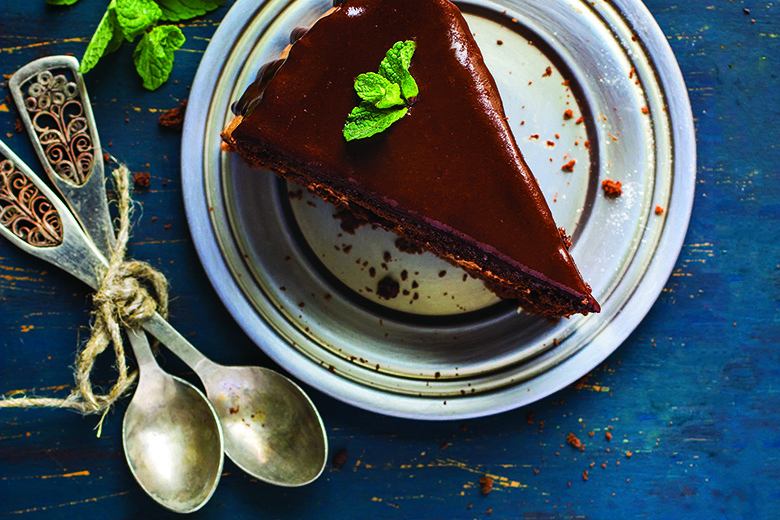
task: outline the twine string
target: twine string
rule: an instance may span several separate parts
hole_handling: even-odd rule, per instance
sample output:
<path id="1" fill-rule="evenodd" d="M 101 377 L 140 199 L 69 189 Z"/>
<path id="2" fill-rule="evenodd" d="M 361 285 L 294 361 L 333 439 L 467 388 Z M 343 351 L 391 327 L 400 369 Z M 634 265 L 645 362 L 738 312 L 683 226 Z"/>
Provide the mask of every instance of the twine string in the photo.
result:
<path id="1" fill-rule="evenodd" d="M 50 407 L 70 409 L 83 414 L 101 414 L 99 429 L 106 414 L 114 403 L 132 387 L 137 378 L 137 371 L 130 371 L 127 364 L 121 329 L 122 325 L 135 329 L 157 312 L 166 318 L 168 306 L 167 281 L 163 275 L 144 262 L 125 259 L 127 244 L 130 238 L 132 207 L 129 184 L 130 171 L 122 164 L 113 173 L 118 205 L 118 224 L 116 245 L 112 248 L 108 269 L 101 273 L 101 284 L 93 298 L 93 321 L 90 338 L 76 356 L 74 371 L 75 384 L 68 396 L 63 399 L 55 398 L 19 396 L 3 396 L 0 400 L 0 408 L 27 408 Z M 98 356 L 107 349 L 112 344 L 115 358 L 114 366 L 118 373 L 116 381 L 106 393 L 95 393 L 91 374 Z"/>

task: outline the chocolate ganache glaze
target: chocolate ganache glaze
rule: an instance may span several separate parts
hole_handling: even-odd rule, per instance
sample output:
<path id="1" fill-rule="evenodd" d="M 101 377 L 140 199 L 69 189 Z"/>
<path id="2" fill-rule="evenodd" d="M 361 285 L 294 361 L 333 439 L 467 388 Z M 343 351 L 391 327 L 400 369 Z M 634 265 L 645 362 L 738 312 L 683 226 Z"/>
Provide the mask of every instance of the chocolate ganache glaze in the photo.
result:
<path id="1" fill-rule="evenodd" d="M 567 300 L 568 311 L 547 312 L 520 298 L 527 310 L 547 315 L 596 312 L 600 309 L 569 254 L 548 207 L 511 134 L 495 82 L 484 65 L 483 58 L 459 10 L 447 0 L 346 0 L 317 21 L 306 33 L 297 32 L 285 54 L 286 60 L 266 69 L 233 108 L 238 115 L 225 132 L 225 140 L 254 166 L 267 167 L 334 200 L 346 200 L 378 215 L 392 229 L 482 277 L 502 296 L 518 296 L 492 282 L 500 280 L 529 284 L 534 290 Z M 360 101 L 352 87 L 358 74 L 374 71 L 395 42 L 410 40 L 417 44 L 409 69 L 419 88 L 419 95 L 405 116 L 387 130 L 370 138 L 347 142 L 342 134 L 347 115 Z"/>

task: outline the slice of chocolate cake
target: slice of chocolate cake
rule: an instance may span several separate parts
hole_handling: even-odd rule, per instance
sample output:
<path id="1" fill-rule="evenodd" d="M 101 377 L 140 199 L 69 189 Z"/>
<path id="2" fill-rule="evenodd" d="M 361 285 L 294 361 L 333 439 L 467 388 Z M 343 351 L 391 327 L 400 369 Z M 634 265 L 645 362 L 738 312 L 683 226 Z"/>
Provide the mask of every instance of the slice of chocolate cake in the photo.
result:
<path id="1" fill-rule="evenodd" d="M 227 149 L 237 151 L 251 166 L 268 169 L 399 234 L 482 279 L 500 297 L 517 299 L 528 313 L 556 317 L 601 310 L 576 267 L 533 175 L 529 171 L 509 128 L 497 87 L 459 10 L 447 0 L 347 0 L 323 15 L 308 31 L 298 30 L 293 33 L 294 43 L 285 50 L 280 59 L 264 68 L 234 107 L 235 116 L 222 133 Z"/>

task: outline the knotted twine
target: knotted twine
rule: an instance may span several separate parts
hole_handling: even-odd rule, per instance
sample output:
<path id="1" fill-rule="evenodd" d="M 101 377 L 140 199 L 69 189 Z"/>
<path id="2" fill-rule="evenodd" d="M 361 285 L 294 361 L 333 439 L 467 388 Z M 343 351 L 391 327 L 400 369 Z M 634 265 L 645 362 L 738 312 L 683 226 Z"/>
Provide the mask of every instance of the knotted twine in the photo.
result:
<path id="1" fill-rule="evenodd" d="M 111 252 L 108 268 L 99 273 L 101 281 L 100 286 L 93 296 L 93 319 L 90 338 L 76 356 L 74 371 L 75 385 L 68 396 L 64 399 L 39 397 L 0 397 L 0 408 L 20 408 L 53 407 L 71 409 L 83 414 L 102 414 L 97 428 L 99 437 L 103 420 L 113 404 L 132 387 L 138 375 L 137 371 L 130 371 L 127 365 L 122 336 L 121 326 L 135 329 L 157 312 L 166 318 L 168 305 L 167 281 L 163 275 L 144 262 L 124 259 L 131 229 L 132 201 L 130 195 L 130 171 L 122 163 L 113 173 L 117 196 L 118 214 L 117 240 Z M 107 349 L 112 344 L 115 358 L 114 366 L 118 373 L 117 380 L 106 393 L 95 393 L 91 375 L 97 357 Z"/>

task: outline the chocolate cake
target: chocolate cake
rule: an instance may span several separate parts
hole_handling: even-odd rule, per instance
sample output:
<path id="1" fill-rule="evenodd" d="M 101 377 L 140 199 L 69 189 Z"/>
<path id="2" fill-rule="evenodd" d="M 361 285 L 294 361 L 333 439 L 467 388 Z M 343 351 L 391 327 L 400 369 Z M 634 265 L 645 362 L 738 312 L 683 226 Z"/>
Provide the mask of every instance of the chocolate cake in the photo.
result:
<path id="1" fill-rule="evenodd" d="M 311 28 L 293 31 L 290 44 L 276 61 L 264 67 L 233 108 L 235 115 L 223 132 L 225 148 L 239 153 L 253 167 L 268 169 L 412 241 L 480 278 L 500 297 L 516 299 L 527 312 L 554 318 L 601 310 L 569 254 L 565 240 L 554 221 L 536 181 L 525 162 L 510 131 L 497 87 L 459 9 L 446 0 L 347 0 L 325 13 Z M 414 53 L 407 68 L 420 92 L 404 100 L 405 114 L 385 130 L 364 139 L 346 140 L 344 132 L 346 118 L 361 101 L 354 86 L 358 75 L 377 70 L 390 49 L 400 42 L 414 42 Z"/>

